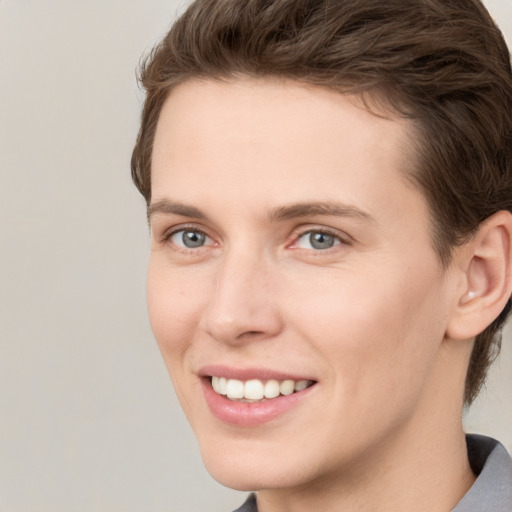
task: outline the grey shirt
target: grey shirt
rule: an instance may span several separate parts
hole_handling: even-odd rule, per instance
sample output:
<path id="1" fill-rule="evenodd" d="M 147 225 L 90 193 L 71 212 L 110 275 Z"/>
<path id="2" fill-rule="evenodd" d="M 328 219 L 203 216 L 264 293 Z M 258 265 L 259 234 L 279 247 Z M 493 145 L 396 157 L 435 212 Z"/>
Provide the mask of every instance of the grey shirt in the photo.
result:
<path id="1" fill-rule="evenodd" d="M 477 476 L 475 483 L 451 512 L 512 512 L 512 459 L 503 446 L 497 441 L 488 437 L 477 435 L 466 436 L 469 460 L 473 471 Z M 243 505 L 233 512 L 258 512 L 255 495 L 251 494 Z"/>

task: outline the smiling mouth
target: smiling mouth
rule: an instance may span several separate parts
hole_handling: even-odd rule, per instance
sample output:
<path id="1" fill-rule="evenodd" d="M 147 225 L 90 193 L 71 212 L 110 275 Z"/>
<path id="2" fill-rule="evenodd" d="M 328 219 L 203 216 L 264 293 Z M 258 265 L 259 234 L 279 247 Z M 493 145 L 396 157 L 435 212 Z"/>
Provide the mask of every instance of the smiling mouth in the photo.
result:
<path id="1" fill-rule="evenodd" d="M 229 400 L 248 403 L 264 402 L 282 396 L 288 396 L 308 388 L 312 386 L 315 382 L 310 380 L 293 380 L 289 379 L 283 380 L 270 379 L 266 380 L 253 379 L 244 381 L 215 376 L 209 378 L 213 390 L 218 394 L 224 396 Z"/>

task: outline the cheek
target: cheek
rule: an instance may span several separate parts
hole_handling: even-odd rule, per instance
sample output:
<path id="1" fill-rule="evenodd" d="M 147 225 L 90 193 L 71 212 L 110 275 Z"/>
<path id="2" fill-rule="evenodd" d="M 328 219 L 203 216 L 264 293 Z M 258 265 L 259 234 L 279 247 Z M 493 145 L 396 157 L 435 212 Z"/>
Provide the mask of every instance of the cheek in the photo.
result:
<path id="1" fill-rule="evenodd" d="M 297 298 L 292 307 L 301 335 L 312 341 L 317 351 L 331 363 L 330 379 L 337 380 L 337 392 L 355 397 L 358 393 L 365 397 L 359 403 L 374 403 L 371 398 L 390 396 L 398 389 L 403 389 L 402 393 L 417 391 L 432 365 L 444 332 L 442 316 L 444 312 L 438 291 L 442 285 L 435 271 L 430 268 L 422 274 L 415 271 L 410 274 L 401 269 L 391 267 L 379 275 L 369 269 L 364 273 L 353 274 L 346 272 L 340 280 L 327 275 L 325 279 L 309 280 L 307 290 L 295 288 L 289 295 Z M 440 326 L 437 331 L 433 330 L 434 325 Z"/>
<path id="2" fill-rule="evenodd" d="M 152 257 L 149 263 L 147 277 L 147 300 L 150 323 L 156 340 L 168 366 L 172 363 L 174 359 L 179 358 L 188 348 L 193 330 L 198 322 L 205 298 L 205 294 L 200 291 L 205 289 L 197 279 L 189 279 L 183 271 L 173 271 L 166 262 L 162 262 L 158 257 Z"/>

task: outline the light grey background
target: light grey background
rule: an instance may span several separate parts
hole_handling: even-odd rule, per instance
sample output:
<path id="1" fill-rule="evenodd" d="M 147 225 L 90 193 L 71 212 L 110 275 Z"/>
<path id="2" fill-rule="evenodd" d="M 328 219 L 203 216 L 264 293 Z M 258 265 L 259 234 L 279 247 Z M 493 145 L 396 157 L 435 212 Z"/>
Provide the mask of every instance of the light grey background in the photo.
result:
<path id="1" fill-rule="evenodd" d="M 182 4 L 169 0 L 0 0 L 0 296 L 0 512 L 162 511 L 229 512 L 243 500 L 243 494 L 221 488 L 205 473 L 193 438 L 176 401 L 148 325 L 143 285 L 149 243 L 143 202 L 129 180 L 129 157 L 136 132 L 141 99 L 135 83 L 135 70 L 139 57 L 162 36 Z M 512 334 L 509 328 L 502 356 L 493 371 L 488 388 L 466 419 L 467 429 L 497 436 L 512 450 Z M 510 0 L 489 0 L 488 5 L 512 42 L 512 5 Z"/>

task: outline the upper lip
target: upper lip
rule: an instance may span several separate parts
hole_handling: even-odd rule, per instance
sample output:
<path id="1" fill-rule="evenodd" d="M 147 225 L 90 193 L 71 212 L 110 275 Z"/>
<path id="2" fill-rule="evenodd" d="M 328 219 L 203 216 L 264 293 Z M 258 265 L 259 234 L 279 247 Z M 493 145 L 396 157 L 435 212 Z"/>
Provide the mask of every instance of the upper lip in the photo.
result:
<path id="1" fill-rule="evenodd" d="M 212 376 L 223 377 L 230 379 L 236 379 L 241 381 L 245 381 L 253 379 L 266 380 L 274 379 L 277 380 L 292 380 L 296 381 L 303 380 L 317 381 L 309 375 L 298 374 L 285 371 L 269 369 L 270 368 L 258 368 L 254 367 L 238 368 L 222 365 L 206 365 L 201 367 L 198 373 L 200 377 L 208 377 Z"/>

